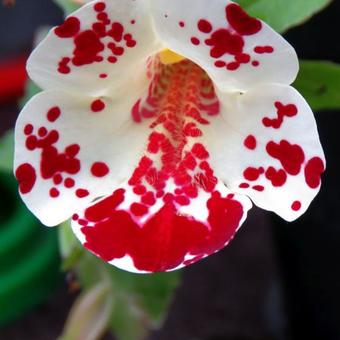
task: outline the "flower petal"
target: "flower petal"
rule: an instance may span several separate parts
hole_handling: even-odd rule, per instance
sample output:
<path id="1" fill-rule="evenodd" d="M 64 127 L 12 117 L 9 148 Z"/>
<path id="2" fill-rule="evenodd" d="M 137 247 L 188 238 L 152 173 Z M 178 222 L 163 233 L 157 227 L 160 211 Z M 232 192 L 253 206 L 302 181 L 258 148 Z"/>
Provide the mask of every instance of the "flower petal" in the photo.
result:
<path id="1" fill-rule="evenodd" d="M 121 86 L 123 82 L 128 83 L 133 76 L 145 63 L 146 58 L 160 48 L 155 38 L 152 27 L 152 22 L 146 2 L 131 0 L 124 1 L 114 0 L 102 0 L 92 2 L 82 7 L 67 18 L 63 24 L 51 30 L 47 37 L 33 52 L 28 62 L 28 72 L 31 78 L 43 89 L 55 89 L 60 88 L 98 96 L 116 92 Z"/>
<path id="2" fill-rule="evenodd" d="M 312 111 L 300 94 L 292 87 L 272 84 L 259 86 L 242 95 L 220 95 L 223 117 L 219 122 L 214 121 L 215 125 L 211 127 L 215 132 L 215 139 L 210 142 L 211 162 L 217 174 L 231 190 L 248 195 L 256 205 L 262 208 L 273 211 L 288 221 L 294 220 L 305 212 L 312 200 L 318 192 L 320 187 L 320 178 L 325 169 L 325 160 Z"/>
<path id="3" fill-rule="evenodd" d="M 270 82 L 288 84 L 292 83 L 296 77 L 298 70 L 298 61 L 295 51 L 282 37 L 261 21 L 250 17 L 242 10 L 240 6 L 230 1 L 222 0 L 213 0 L 209 1 L 203 0 L 152 0 L 152 6 L 156 30 L 160 37 L 169 49 L 192 60 L 203 68 L 207 72 L 219 89 L 225 91 L 246 90 L 257 84 Z"/>
<path id="4" fill-rule="evenodd" d="M 71 217 L 76 209 L 86 206 L 94 199 L 109 194 L 113 185 L 118 185 L 128 178 L 130 169 L 135 166 L 146 142 L 147 134 L 147 126 L 141 124 L 137 126 L 130 117 L 130 110 L 137 98 L 138 91 L 122 101 L 114 101 L 107 97 L 96 98 L 83 96 L 73 96 L 61 91 L 47 91 L 37 95 L 25 106 L 17 121 L 15 138 L 16 142 L 14 170 L 18 180 L 21 196 L 32 212 L 45 224 L 50 226 L 55 225 Z"/>
<path id="5" fill-rule="evenodd" d="M 159 68 L 151 82 L 147 95 L 136 102 L 134 117 L 142 122 L 149 122 L 148 138 L 143 155 L 127 182 L 115 188 L 114 192 L 84 210 L 79 211 L 73 218 L 73 229 L 84 246 L 106 261 L 123 269 L 131 271 L 150 272 L 172 270 L 192 263 L 219 250 L 229 242 L 246 217 L 247 212 L 251 206 L 250 200 L 244 195 L 234 195 L 215 175 L 210 163 L 210 155 L 206 144 L 208 128 L 219 112 L 218 102 L 211 82 L 203 71 L 199 67 L 188 61 L 170 65 L 157 64 Z"/>

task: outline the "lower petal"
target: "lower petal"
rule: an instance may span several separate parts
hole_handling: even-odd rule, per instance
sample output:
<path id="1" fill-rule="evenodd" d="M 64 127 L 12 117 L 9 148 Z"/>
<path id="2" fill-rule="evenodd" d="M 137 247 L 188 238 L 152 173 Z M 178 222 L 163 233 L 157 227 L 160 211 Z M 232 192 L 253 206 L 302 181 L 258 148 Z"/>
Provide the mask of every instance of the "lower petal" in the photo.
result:
<path id="1" fill-rule="evenodd" d="M 212 193 L 207 193 L 200 189 L 195 199 L 188 199 L 186 195 L 177 196 L 169 194 L 160 199 L 151 200 L 145 204 L 141 203 L 141 196 L 135 193 L 128 183 L 109 196 L 89 207 L 83 213 L 74 215 L 72 224 L 73 230 L 85 247 L 105 261 L 122 269 L 134 272 L 159 272 L 177 269 L 195 262 L 207 256 L 216 252 L 228 244 L 245 219 L 247 212 L 251 205 L 250 201 L 244 196 L 233 194 L 220 182 Z M 182 205 L 186 200 L 191 200 L 186 207 Z M 149 190 L 149 198 L 154 197 Z"/>

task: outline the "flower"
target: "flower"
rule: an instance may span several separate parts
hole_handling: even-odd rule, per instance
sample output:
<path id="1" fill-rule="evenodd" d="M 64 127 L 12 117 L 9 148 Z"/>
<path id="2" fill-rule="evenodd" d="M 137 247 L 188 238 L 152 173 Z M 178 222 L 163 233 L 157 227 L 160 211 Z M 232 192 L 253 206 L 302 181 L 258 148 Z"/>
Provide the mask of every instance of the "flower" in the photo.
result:
<path id="1" fill-rule="evenodd" d="M 325 161 L 312 111 L 298 92 L 290 86 L 298 71 L 298 60 L 294 50 L 287 42 L 264 23 L 247 15 L 238 4 L 225 0 L 102 0 L 88 3 L 68 17 L 62 25 L 51 30 L 48 36 L 33 52 L 28 62 L 28 74 L 44 91 L 34 97 L 21 112 L 16 127 L 15 173 L 22 198 L 33 213 L 47 226 L 56 225 L 72 216 L 72 229 L 85 247 L 104 260 L 120 268 L 135 272 L 169 271 L 193 263 L 223 248 L 232 238 L 245 219 L 253 201 L 257 206 L 276 213 L 290 222 L 305 212 L 320 187 L 320 178 L 325 168 Z"/>

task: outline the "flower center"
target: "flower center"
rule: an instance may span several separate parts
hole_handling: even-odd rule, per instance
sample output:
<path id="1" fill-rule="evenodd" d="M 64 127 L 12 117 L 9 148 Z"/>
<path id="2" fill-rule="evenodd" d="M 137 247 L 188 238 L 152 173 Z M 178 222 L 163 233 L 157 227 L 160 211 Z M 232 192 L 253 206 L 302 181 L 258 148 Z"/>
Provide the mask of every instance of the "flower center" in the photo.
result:
<path id="1" fill-rule="evenodd" d="M 168 49 L 165 49 L 159 53 L 160 60 L 164 65 L 168 65 L 177 63 L 185 59 L 183 56 L 176 53 Z"/>

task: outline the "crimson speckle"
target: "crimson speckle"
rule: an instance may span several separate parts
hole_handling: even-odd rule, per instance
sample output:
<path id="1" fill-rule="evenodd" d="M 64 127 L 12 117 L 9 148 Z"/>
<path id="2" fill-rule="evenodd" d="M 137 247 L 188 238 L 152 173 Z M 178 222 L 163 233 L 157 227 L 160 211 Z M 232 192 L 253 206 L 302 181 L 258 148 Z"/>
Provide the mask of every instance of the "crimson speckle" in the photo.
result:
<path id="1" fill-rule="evenodd" d="M 204 19 L 200 19 L 202 20 L 199 20 L 198 24 L 198 28 L 201 32 L 206 33 L 210 33 L 212 30 L 213 29 L 212 26 L 210 22 Z"/>
<path id="2" fill-rule="evenodd" d="M 54 107 L 50 109 L 47 113 L 47 117 L 48 121 L 52 122 L 52 123 L 56 121 L 60 116 L 61 115 L 61 111 L 59 107 Z"/>
<path id="3" fill-rule="evenodd" d="M 95 162 L 91 167 L 91 172 L 93 176 L 98 177 L 102 177 L 106 176 L 109 172 L 109 167 L 103 162 Z"/>
<path id="4" fill-rule="evenodd" d="M 31 164 L 27 163 L 23 163 L 25 164 L 22 164 L 17 168 L 15 172 L 15 176 L 19 184 L 19 189 L 22 195 L 23 194 L 28 194 L 33 188 L 35 184 L 36 180 L 36 172 L 34 168 Z"/>
<path id="5" fill-rule="evenodd" d="M 293 211 L 298 211 L 300 210 L 302 205 L 300 201 L 295 201 L 293 202 L 291 207 Z"/>
<path id="6" fill-rule="evenodd" d="M 57 36 L 61 38 L 71 38 L 75 36 L 80 30 L 80 20 L 75 17 L 68 17 L 63 24 L 57 27 L 56 27 L 54 31 Z"/>
<path id="7" fill-rule="evenodd" d="M 226 7 L 226 16 L 228 21 L 232 27 L 235 31 L 242 35 L 253 35 L 257 33 L 262 29 L 262 25 L 261 21 L 255 18 L 251 17 L 237 4 L 231 4 Z"/>
<path id="8" fill-rule="evenodd" d="M 49 192 L 50 196 L 50 197 L 55 198 L 59 197 L 60 193 L 58 189 L 56 188 L 51 188 Z"/>
<path id="9" fill-rule="evenodd" d="M 179 24 L 179 26 L 183 28 L 185 25 L 186 24 L 182 21 L 180 21 Z"/>
<path id="10" fill-rule="evenodd" d="M 285 140 L 283 140 L 278 144 L 272 141 L 267 144 L 266 149 L 269 155 L 279 160 L 281 163 L 285 171 L 291 175 L 296 175 L 300 173 L 302 165 L 305 159 L 304 153 L 302 149 L 299 145 L 294 145 Z"/>
<path id="11" fill-rule="evenodd" d="M 33 133 L 33 129 L 34 129 L 32 124 L 27 124 L 24 128 L 24 133 L 25 135 L 29 135 Z"/>
<path id="12" fill-rule="evenodd" d="M 83 198 L 88 196 L 89 195 L 89 191 L 85 189 L 79 188 L 81 189 L 77 189 L 75 193 L 78 198 Z"/>
<path id="13" fill-rule="evenodd" d="M 94 101 L 91 104 L 91 110 L 94 112 L 99 112 L 105 109 L 105 103 L 100 99 L 98 99 Z"/>
<path id="14" fill-rule="evenodd" d="M 314 189 L 318 188 L 321 182 L 321 176 L 324 171 L 325 171 L 325 167 L 324 163 L 321 158 L 317 157 L 314 157 L 308 161 L 304 171 L 305 175 L 305 179 L 307 184 L 310 188 Z"/>
<path id="15" fill-rule="evenodd" d="M 106 4 L 102 2 L 99 2 L 95 4 L 94 7 L 95 11 L 100 12 L 104 11 L 106 7 Z"/>
<path id="16" fill-rule="evenodd" d="M 198 38 L 194 37 L 192 37 L 191 40 L 192 44 L 195 45 L 199 45 L 200 44 L 200 40 Z"/>
<path id="17" fill-rule="evenodd" d="M 257 143 L 256 138 L 252 135 L 248 135 L 244 141 L 244 143 L 245 147 L 251 150 L 252 150 L 256 149 Z"/>
<path id="18" fill-rule="evenodd" d="M 64 184 L 66 188 L 70 188 L 74 187 L 75 183 L 74 179 L 70 178 L 66 178 L 64 182 Z"/>

